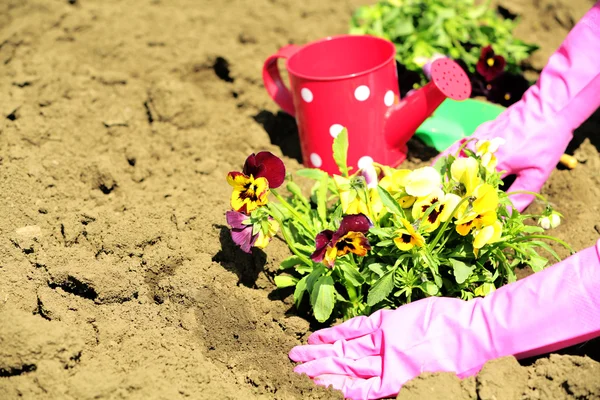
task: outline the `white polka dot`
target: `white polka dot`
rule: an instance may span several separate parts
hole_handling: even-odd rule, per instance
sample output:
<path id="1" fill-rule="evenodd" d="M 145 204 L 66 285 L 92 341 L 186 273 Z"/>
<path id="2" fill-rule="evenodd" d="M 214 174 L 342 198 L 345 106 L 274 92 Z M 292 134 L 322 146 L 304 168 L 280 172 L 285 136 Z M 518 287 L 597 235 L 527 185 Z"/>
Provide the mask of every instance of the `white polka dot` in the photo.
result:
<path id="1" fill-rule="evenodd" d="M 392 90 L 388 90 L 390 91 L 387 91 L 384 97 L 384 104 L 389 107 L 389 106 L 393 105 L 395 96 L 394 97 L 394 93 Z"/>
<path id="2" fill-rule="evenodd" d="M 301 91 L 301 96 L 305 102 L 306 101 L 308 103 L 312 102 L 314 97 L 313 98 L 313 93 L 307 88 L 302 88 Z"/>
<path id="3" fill-rule="evenodd" d="M 358 87 L 357 87 L 354 93 L 355 97 L 358 101 L 364 101 L 368 99 L 370 95 L 370 90 L 366 85 L 362 85 Z"/>
<path id="4" fill-rule="evenodd" d="M 310 160 L 312 165 L 317 168 L 321 167 L 322 163 L 322 159 L 321 158 L 318 154 L 314 153 L 313 152 L 310 156 Z"/>
<path id="5" fill-rule="evenodd" d="M 345 127 L 339 124 L 334 124 L 329 128 L 329 132 L 332 137 L 335 138 L 341 133 L 344 128 Z"/>
<path id="6" fill-rule="evenodd" d="M 369 156 L 364 156 L 360 158 L 358 162 L 358 168 L 360 169 L 364 169 L 371 165 L 375 161 Z"/>

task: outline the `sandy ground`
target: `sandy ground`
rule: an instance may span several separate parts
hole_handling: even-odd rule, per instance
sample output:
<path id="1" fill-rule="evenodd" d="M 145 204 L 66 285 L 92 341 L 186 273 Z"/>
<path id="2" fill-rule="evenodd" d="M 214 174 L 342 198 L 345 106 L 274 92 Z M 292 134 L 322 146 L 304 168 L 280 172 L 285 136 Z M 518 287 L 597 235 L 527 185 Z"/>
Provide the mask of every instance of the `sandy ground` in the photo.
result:
<path id="1" fill-rule="evenodd" d="M 261 85 L 262 60 L 286 43 L 300 43 L 346 31 L 351 10 L 366 1 L 212 0 L 70 0 L 0 0 L 0 391 L 2 399 L 251 399 L 318 399 L 341 398 L 338 392 L 315 387 L 308 378 L 295 375 L 286 353 L 316 327 L 294 313 L 289 293 L 276 292 L 273 280 L 279 262 L 289 253 L 281 240 L 276 240 L 263 252 L 246 255 L 233 246 L 224 222 L 230 190 L 224 179 L 228 171 L 239 169 L 247 154 L 265 149 L 284 156 L 289 169 L 299 168 L 300 153 L 294 119 L 278 111 Z M 425 397 L 418 391 L 457 388 L 457 399 L 503 398 L 516 391 L 521 398 L 600 398 L 599 364 L 589 358 L 553 355 L 521 368 L 511 358 L 489 365 L 479 378 L 459 383 L 443 373 L 414 380 L 400 395 Z M 593 244 L 600 234 L 600 131 L 597 117 L 578 131 L 571 150 L 582 163 L 574 170 L 556 170 L 543 190 L 565 217 L 565 222 L 555 233 L 579 250 Z M 502 1 L 502 5 L 523 16 L 519 35 L 544 46 L 532 59 L 533 67 L 539 69 L 592 2 L 584 1 Z M 429 154 L 414 141 L 407 167 L 425 164 Z M 570 350 L 570 354 L 598 356 L 598 341 Z"/>

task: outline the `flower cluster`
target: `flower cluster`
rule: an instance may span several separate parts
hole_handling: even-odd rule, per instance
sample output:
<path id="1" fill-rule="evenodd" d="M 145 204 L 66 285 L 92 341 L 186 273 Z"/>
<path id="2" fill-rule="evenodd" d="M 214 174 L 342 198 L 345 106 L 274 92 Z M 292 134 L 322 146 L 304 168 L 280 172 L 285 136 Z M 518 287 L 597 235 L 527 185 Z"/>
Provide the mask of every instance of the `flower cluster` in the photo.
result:
<path id="1" fill-rule="evenodd" d="M 233 210 L 226 213 L 227 222 L 230 226 L 232 239 L 244 252 L 250 253 L 252 247 L 265 248 L 279 229 L 279 224 L 270 215 L 267 205 L 270 190 L 281 186 L 285 178 L 285 167 L 282 161 L 270 152 L 260 152 L 256 154 L 252 154 L 246 159 L 242 172 L 232 171 L 227 176 L 227 181 L 233 189 L 231 196 L 231 206 Z"/>
<path id="2" fill-rule="evenodd" d="M 335 317 L 349 318 L 359 315 L 368 315 L 377 309 L 393 307 L 428 296 L 452 296 L 466 299 L 487 294 L 503 284 L 516 280 L 515 268 L 526 265 L 538 272 L 549 263 L 539 250 L 559 257 L 542 239 L 565 243 L 544 233 L 544 229 L 558 225 L 561 216 L 548 205 L 542 216 L 522 215 L 512 207 L 508 194 L 502 191 L 495 153 L 503 143 L 500 139 L 478 141 L 473 152 L 464 145 L 457 154 L 440 159 L 436 165 L 410 170 L 372 163 L 363 165 L 351 175 L 346 164 L 347 133 L 344 129 L 334 140 L 334 158 L 341 172 L 331 176 L 317 169 L 303 169 L 288 177 L 286 188 L 290 195 L 286 199 L 275 193 L 278 202 L 266 205 L 269 186 L 283 182 L 268 173 L 283 169 L 273 158 L 263 155 L 251 156 L 243 173 L 231 173 L 229 179 L 234 189 L 232 204 L 234 210 L 227 215 L 234 239 L 247 252 L 251 246 L 264 247 L 279 228 L 293 255 L 281 263 L 282 272 L 274 279 L 278 287 L 294 287 L 295 306 L 301 311 L 309 304 L 315 318 L 322 322 Z M 315 181 L 309 196 L 305 196 L 299 184 L 303 178 Z M 524 223 L 531 218 L 537 219 L 540 227 Z"/>

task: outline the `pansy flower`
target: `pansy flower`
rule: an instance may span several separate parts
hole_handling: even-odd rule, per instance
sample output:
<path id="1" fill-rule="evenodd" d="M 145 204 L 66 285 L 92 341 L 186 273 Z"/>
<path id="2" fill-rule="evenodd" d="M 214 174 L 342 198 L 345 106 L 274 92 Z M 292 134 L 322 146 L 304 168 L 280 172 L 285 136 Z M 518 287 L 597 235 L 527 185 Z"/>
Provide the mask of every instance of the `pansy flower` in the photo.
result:
<path id="1" fill-rule="evenodd" d="M 337 231 L 325 230 L 319 233 L 315 238 L 316 248 L 312 254 L 311 259 L 316 262 L 321 262 L 329 268 L 333 268 L 336 258 L 351 253 L 361 256 L 365 256 L 371 247 L 365 235 L 371 226 L 371 222 L 365 214 L 354 214 L 344 216 Z"/>
<path id="2" fill-rule="evenodd" d="M 495 221 L 492 225 L 485 226 L 480 229 L 475 230 L 473 234 L 473 250 L 476 257 L 479 251 L 484 245 L 494 243 L 500 240 L 502 233 L 502 225 L 500 221 Z"/>
<path id="3" fill-rule="evenodd" d="M 487 94 L 486 96 L 488 100 L 506 107 L 508 107 L 520 100 L 526 91 L 529 89 L 530 85 L 528 81 L 522 75 L 509 73 L 503 73 L 492 81 L 487 84 Z"/>
<path id="4" fill-rule="evenodd" d="M 367 204 L 364 183 L 359 181 L 352 177 L 348 178 L 337 175 L 333 175 L 333 179 L 337 189 L 338 189 L 341 206 L 344 214 L 368 214 L 369 212 Z"/>
<path id="5" fill-rule="evenodd" d="M 382 177 L 379 183 L 379 185 L 391 194 L 397 200 L 401 207 L 406 208 L 411 207 L 417 198 L 406 193 L 405 188 L 407 182 L 407 178 L 412 171 L 407 169 L 402 169 L 400 170 L 396 170 Z"/>
<path id="6" fill-rule="evenodd" d="M 282 185 L 285 178 L 285 167 L 282 161 L 270 152 L 260 152 L 257 154 L 252 154 L 246 159 L 242 173 L 238 172 L 230 172 L 227 177 L 227 181 L 233 188 L 233 192 L 231 198 L 231 205 L 234 210 L 244 213 L 250 213 L 257 208 L 268 203 L 268 198 L 269 188 L 276 188 Z"/>
<path id="7" fill-rule="evenodd" d="M 244 213 L 249 213 L 261 206 L 262 206 L 268 203 L 268 199 L 269 187 L 267 179 L 263 177 L 256 178 L 252 175 L 248 176 L 239 172 L 230 172 L 227 177 L 227 182 L 234 188 L 231 197 L 231 205 L 234 210 Z"/>
<path id="8" fill-rule="evenodd" d="M 393 241 L 399 249 L 403 251 L 407 251 L 415 247 L 423 247 L 425 243 L 423 236 L 416 232 L 414 228 L 409 221 L 403 218 L 399 218 L 404 226 L 396 232 L 397 236 Z"/>
<path id="9" fill-rule="evenodd" d="M 265 178 L 268 182 L 269 188 L 276 189 L 284 182 L 286 170 L 283 161 L 276 156 L 269 152 L 264 151 L 257 154 L 251 154 L 246 160 L 244 165 L 243 172 L 246 176 L 252 176 L 255 178 Z"/>
<path id="10" fill-rule="evenodd" d="M 279 229 L 279 224 L 270 217 L 265 217 L 264 221 L 253 223 L 252 218 L 245 214 L 234 211 L 228 211 L 226 214 L 227 223 L 231 226 L 231 236 L 233 241 L 246 253 L 251 253 L 251 247 L 265 248 L 275 235 Z"/>
<path id="11" fill-rule="evenodd" d="M 505 143 L 505 139 L 497 137 L 490 140 L 482 140 L 478 141 L 475 145 L 476 150 L 476 154 L 481 157 L 481 164 L 487 171 L 491 172 L 495 171 L 498 162 L 497 158 L 495 154 L 499 147 Z"/>
<path id="12" fill-rule="evenodd" d="M 477 160 L 472 157 L 467 157 L 465 158 L 458 158 L 453 161 L 451 167 L 451 177 L 464 186 L 465 195 L 471 195 L 475 189 L 480 184 L 481 180 L 479 176 L 479 166 Z"/>
<path id="13" fill-rule="evenodd" d="M 427 167 L 419 168 L 412 171 L 407 175 L 404 181 L 406 191 L 410 196 L 420 197 L 427 196 L 433 192 L 433 191 L 441 186 L 441 175 L 434 167 Z"/>
<path id="14" fill-rule="evenodd" d="M 412 208 L 412 215 L 415 220 L 424 217 L 428 210 L 433 206 L 427 217 L 423 218 L 421 225 L 426 232 L 431 232 L 438 228 L 441 222 L 445 222 L 451 217 L 454 210 L 462 198 L 454 194 L 450 193 L 445 194 L 441 189 L 437 189 L 428 196 L 417 199 Z"/>
<path id="15" fill-rule="evenodd" d="M 486 183 L 484 183 L 475 188 L 473 195 L 474 199 L 470 208 L 456 219 L 456 230 L 460 235 L 465 236 L 474 228 L 477 229 L 494 224 L 497 220 L 496 210 L 499 202 L 498 193 L 494 187 Z"/>
<path id="16" fill-rule="evenodd" d="M 506 65 L 506 62 L 503 56 L 499 55 L 496 55 L 494 51 L 491 46 L 487 46 L 482 48 L 480 57 L 476 65 L 476 69 L 479 74 L 488 82 L 493 80 L 502 74 Z"/>

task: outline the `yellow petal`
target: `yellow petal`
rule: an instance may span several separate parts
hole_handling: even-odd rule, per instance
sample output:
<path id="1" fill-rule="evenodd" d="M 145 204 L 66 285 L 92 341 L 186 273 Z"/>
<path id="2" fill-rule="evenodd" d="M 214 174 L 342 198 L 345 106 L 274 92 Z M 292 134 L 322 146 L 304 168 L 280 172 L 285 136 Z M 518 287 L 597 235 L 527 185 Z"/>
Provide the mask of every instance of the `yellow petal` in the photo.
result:
<path id="1" fill-rule="evenodd" d="M 444 207 L 440 215 L 440 220 L 443 222 L 447 221 L 452 215 L 455 209 L 461 201 L 461 198 L 455 194 L 449 193 L 444 196 L 443 203 Z M 455 214 L 458 215 L 458 212 Z"/>
<path id="2" fill-rule="evenodd" d="M 403 233 L 402 231 L 399 231 L 399 236 L 393 239 L 393 240 L 396 245 L 400 250 L 405 251 L 409 250 L 414 247 L 414 245 L 412 241 L 412 236 L 407 232 Z"/>
<path id="3" fill-rule="evenodd" d="M 458 182 L 462 183 L 465 187 L 467 195 L 471 194 L 480 180 L 478 173 L 479 166 L 477 160 L 471 156 L 467 158 L 457 158 L 451 165 L 451 177 Z"/>
<path id="4" fill-rule="evenodd" d="M 407 178 L 410 174 L 412 171 L 408 169 L 400 169 L 402 170 L 397 170 L 393 173 L 392 178 L 395 184 L 401 187 L 405 187 Z"/>
<path id="5" fill-rule="evenodd" d="M 258 248 L 263 249 L 268 245 L 270 241 L 270 237 L 269 237 L 265 235 L 261 232 L 259 232 L 253 246 Z"/>
<path id="6" fill-rule="evenodd" d="M 242 187 L 253 180 L 252 178 L 238 172 L 230 172 L 227 176 L 227 181 L 231 186 L 235 188 L 238 187 Z"/>
<path id="7" fill-rule="evenodd" d="M 405 189 L 408 194 L 413 196 L 420 197 L 426 196 L 433 192 L 433 191 L 441 186 L 441 177 L 438 171 L 431 167 L 424 167 L 412 171 L 405 179 Z"/>
<path id="8" fill-rule="evenodd" d="M 496 242 L 500 239 L 502 232 L 502 227 L 501 222 L 497 221 L 492 225 L 486 226 L 474 233 L 473 247 L 480 250 L 484 245 L 489 244 Z"/>
<path id="9" fill-rule="evenodd" d="M 498 207 L 499 198 L 497 190 L 490 184 L 485 183 L 478 186 L 474 189 L 473 195 L 477 198 L 473 203 L 473 209 L 476 213 L 481 214 L 487 211 L 494 210 Z"/>

